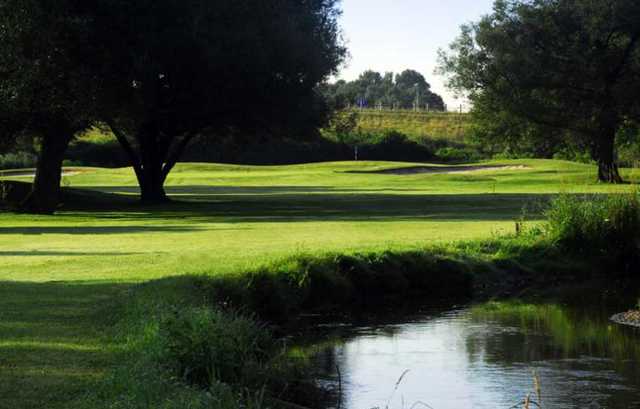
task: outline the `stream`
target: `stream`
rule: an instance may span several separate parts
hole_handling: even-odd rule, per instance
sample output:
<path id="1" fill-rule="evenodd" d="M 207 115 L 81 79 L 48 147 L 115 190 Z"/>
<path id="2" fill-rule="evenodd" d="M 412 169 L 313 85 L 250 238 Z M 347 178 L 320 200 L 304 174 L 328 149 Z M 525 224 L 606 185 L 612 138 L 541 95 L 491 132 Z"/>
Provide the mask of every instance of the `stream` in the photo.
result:
<path id="1" fill-rule="evenodd" d="M 426 310 L 400 319 L 372 320 L 344 325 L 323 327 L 310 345 L 313 366 L 321 383 L 339 392 L 333 407 L 344 409 L 361 409 L 380 408 L 399 409 L 422 408 L 445 409 L 523 407 L 523 401 L 529 394 L 533 402 L 530 408 L 540 407 L 551 409 L 605 408 L 616 409 L 640 408 L 640 330 L 611 323 L 608 318 L 623 305 L 630 307 L 637 301 L 625 301 L 614 294 L 605 302 L 601 298 L 575 294 L 570 298 L 539 301 L 514 300 L 485 303 L 442 310 Z"/>

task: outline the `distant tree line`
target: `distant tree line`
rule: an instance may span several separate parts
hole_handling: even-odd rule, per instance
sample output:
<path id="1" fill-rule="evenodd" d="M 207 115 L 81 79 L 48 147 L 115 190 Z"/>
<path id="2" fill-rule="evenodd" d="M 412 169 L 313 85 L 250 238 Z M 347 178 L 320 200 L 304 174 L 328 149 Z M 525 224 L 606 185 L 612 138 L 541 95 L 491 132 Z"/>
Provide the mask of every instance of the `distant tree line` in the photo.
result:
<path id="1" fill-rule="evenodd" d="M 339 80 L 334 83 L 326 83 L 320 86 L 320 90 L 331 106 L 340 109 L 352 107 L 396 109 L 416 109 L 436 111 L 444 111 L 446 107 L 441 96 L 431 91 L 431 87 L 423 75 L 414 70 L 406 70 L 399 74 L 395 75 L 391 71 L 384 74 L 369 70 L 364 72 L 354 81 Z"/>

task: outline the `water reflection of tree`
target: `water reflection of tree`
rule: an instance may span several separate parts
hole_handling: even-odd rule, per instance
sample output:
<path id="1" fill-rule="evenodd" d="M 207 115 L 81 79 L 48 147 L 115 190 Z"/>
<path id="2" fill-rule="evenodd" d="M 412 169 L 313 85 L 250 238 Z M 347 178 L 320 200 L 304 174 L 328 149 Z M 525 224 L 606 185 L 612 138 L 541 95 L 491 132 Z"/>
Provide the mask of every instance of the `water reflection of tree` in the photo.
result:
<path id="1" fill-rule="evenodd" d="M 606 312 L 598 311 L 580 311 L 554 304 L 543 304 L 539 305 L 508 302 L 493 302 L 471 309 L 472 322 L 485 324 L 493 322 L 499 324 L 500 330 L 482 334 L 482 337 L 469 337 L 468 343 L 470 353 L 484 343 L 485 358 L 489 360 L 494 359 L 504 362 L 525 362 L 533 360 L 577 358 L 584 355 L 602 358 L 610 358 L 617 361 L 636 360 L 640 359 L 640 342 L 639 331 L 610 323 Z M 504 330 L 510 327 L 514 330 Z"/>
<path id="2" fill-rule="evenodd" d="M 555 304 L 527 304 L 516 302 L 491 302 L 471 309 L 471 323 L 465 340 L 467 353 L 471 364 L 489 364 L 507 368 L 538 365 L 542 367 L 540 376 L 544 377 L 545 366 L 551 362 L 555 368 L 563 370 L 567 375 L 582 379 L 579 383 L 546 384 L 547 392 L 550 396 L 561 396 L 572 401 L 565 404 L 579 406 L 591 400 L 602 399 L 606 396 L 607 407 L 618 408 L 629 407 L 630 399 L 636 399 L 637 389 L 640 385 L 640 331 L 609 323 L 607 310 L 589 309 L 575 309 Z M 613 394 L 600 390 L 609 378 L 630 387 Z"/>

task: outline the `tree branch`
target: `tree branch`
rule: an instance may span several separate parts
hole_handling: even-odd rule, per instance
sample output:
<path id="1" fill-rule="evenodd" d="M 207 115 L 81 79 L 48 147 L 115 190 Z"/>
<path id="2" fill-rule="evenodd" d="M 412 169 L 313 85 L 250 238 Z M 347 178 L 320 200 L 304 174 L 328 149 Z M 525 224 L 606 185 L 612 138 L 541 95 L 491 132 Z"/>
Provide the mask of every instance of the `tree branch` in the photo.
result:
<path id="1" fill-rule="evenodd" d="M 113 119 L 110 118 L 105 121 L 110 128 L 120 144 L 129 158 L 139 183 L 142 183 L 143 179 L 142 171 L 142 167 L 138 156 L 128 140 L 125 134 L 118 128 Z"/>
<path id="2" fill-rule="evenodd" d="M 190 132 L 185 135 L 177 144 L 168 156 L 162 170 L 162 176 L 163 182 L 174 167 L 184 152 L 190 141 L 196 136 L 197 132 Z"/>
<path id="3" fill-rule="evenodd" d="M 624 68 L 632 54 L 634 49 L 638 43 L 640 39 L 640 33 L 635 33 L 631 39 L 629 43 L 625 49 L 621 60 L 619 64 L 611 74 L 610 81 L 613 83 L 615 83 L 621 74 Z"/>

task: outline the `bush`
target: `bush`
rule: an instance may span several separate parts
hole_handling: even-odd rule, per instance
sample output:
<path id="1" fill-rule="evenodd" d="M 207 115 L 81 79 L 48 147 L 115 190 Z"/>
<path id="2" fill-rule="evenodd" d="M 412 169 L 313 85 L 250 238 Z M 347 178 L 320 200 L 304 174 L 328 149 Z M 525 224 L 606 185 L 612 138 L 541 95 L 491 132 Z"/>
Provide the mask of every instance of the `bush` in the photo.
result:
<path id="1" fill-rule="evenodd" d="M 386 131 L 380 135 L 368 135 L 359 137 L 362 141 L 359 145 L 360 159 L 365 160 L 409 161 L 427 161 L 433 159 L 434 155 L 432 150 L 426 146 L 409 139 L 405 134 L 395 131 Z"/>
<path id="2" fill-rule="evenodd" d="M 278 348 L 269 331 L 250 318 L 235 314 L 207 308 L 187 308 L 175 312 L 162 320 L 160 327 L 160 335 L 164 346 L 161 361 L 168 365 L 176 375 L 191 385 L 206 388 L 220 382 L 226 384 L 260 386 L 255 384 L 256 377 L 263 372 L 268 363 L 279 353 Z"/>
<path id="3" fill-rule="evenodd" d="M 481 155 L 475 150 L 471 148 L 462 148 L 449 146 L 447 147 L 441 148 L 436 151 L 436 155 L 439 160 L 446 162 L 467 162 L 476 161 L 481 159 Z"/>
<path id="4" fill-rule="evenodd" d="M 125 153 L 116 140 L 90 140 L 80 139 L 72 142 L 69 148 L 65 154 L 66 163 L 75 166 L 91 166 L 114 167 L 121 167 L 128 166 L 129 160 Z"/>
<path id="5" fill-rule="evenodd" d="M 344 139 L 349 137 L 357 127 L 358 123 L 358 112 L 350 110 L 343 110 L 335 113 L 329 123 L 327 130 L 336 137 L 340 141 L 345 143 Z"/>
<path id="6" fill-rule="evenodd" d="M 554 153 L 553 158 L 555 160 L 563 160 L 577 162 L 579 163 L 592 164 L 593 160 L 591 156 L 587 151 L 578 149 L 571 147 L 566 147 L 561 149 Z"/>
<path id="7" fill-rule="evenodd" d="M 30 168 L 35 167 L 36 162 L 37 158 L 34 154 L 27 152 L 17 152 L 15 153 L 8 153 L 0 156 L 0 169 L 15 169 Z"/>
<path id="8" fill-rule="evenodd" d="M 189 279 L 168 282 L 166 287 L 145 284 L 114 306 L 117 311 L 116 336 L 122 346 L 122 365 L 118 366 L 90 393 L 80 398 L 71 408 L 78 409 L 142 409 L 151 408 L 178 409 L 253 409 L 295 406 L 285 402 L 312 405 L 322 391 L 312 383 L 304 362 L 294 361 L 286 355 L 285 344 L 277 340 L 268 329 L 250 316 L 213 306 L 198 295 L 202 295 Z"/>
<path id="9" fill-rule="evenodd" d="M 628 264 L 637 258 L 640 235 L 640 203 L 638 195 L 634 194 L 614 194 L 606 196 L 581 197 L 573 195 L 563 195 L 552 201 L 551 206 L 546 213 L 548 220 L 548 232 L 555 243 L 566 250 L 587 255 L 606 255 L 608 260 L 615 260 Z"/>

